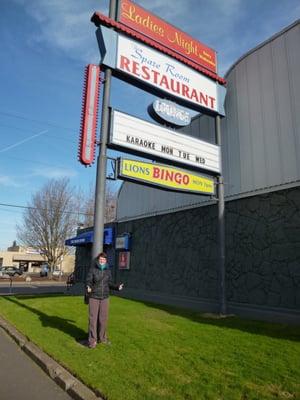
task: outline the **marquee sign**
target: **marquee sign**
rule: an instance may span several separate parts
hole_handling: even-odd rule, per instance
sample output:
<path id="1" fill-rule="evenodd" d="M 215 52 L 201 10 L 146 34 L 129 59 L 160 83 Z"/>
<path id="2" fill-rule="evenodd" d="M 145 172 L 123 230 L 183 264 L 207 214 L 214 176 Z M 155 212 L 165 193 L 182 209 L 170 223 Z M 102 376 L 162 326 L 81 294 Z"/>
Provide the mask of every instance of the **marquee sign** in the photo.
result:
<path id="1" fill-rule="evenodd" d="M 119 4 L 118 21 L 122 24 L 142 34 L 176 52 L 200 66 L 216 73 L 216 52 L 177 28 L 168 23 L 136 4 L 129 0 L 120 0 Z"/>
<path id="2" fill-rule="evenodd" d="M 181 126 L 181 127 L 189 125 L 191 122 L 191 114 L 187 110 L 172 102 L 167 100 L 161 99 L 156 99 L 148 108 L 149 115 L 154 119 L 160 123 L 166 123 L 173 126 Z"/>
<path id="3" fill-rule="evenodd" d="M 135 154 L 141 154 L 152 159 L 165 159 L 174 162 L 218 173 L 220 172 L 220 150 L 219 146 L 188 136 L 152 123 L 148 122 L 118 111 L 113 110 L 111 114 L 110 137 L 108 146 L 112 148 L 122 149 Z"/>
<path id="4" fill-rule="evenodd" d="M 164 165 L 153 163 L 148 163 L 140 161 L 127 159 L 120 159 L 119 162 L 118 173 L 118 177 L 122 179 L 157 187 L 168 190 L 185 192 L 212 195 L 215 193 L 215 187 L 213 179 L 202 175 L 196 174 L 180 169 Z"/>

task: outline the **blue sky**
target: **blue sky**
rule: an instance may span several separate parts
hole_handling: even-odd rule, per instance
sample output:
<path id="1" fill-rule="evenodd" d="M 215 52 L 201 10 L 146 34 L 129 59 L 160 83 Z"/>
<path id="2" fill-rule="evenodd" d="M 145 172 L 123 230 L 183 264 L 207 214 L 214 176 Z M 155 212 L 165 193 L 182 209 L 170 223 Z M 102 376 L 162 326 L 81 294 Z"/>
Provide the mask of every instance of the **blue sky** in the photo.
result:
<path id="1" fill-rule="evenodd" d="M 99 57 L 94 25 L 89 20 L 95 10 L 108 15 L 108 0 L 3 0 L 0 6 L 1 61 L 0 78 L 0 204 L 26 205 L 32 194 L 51 178 L 70 177 L 71 184 L 87 191 L 95 180 L 95 165 L 86 169 L 77 160 L 77 154 L 84 66 L 89 63 L 98 63 Z M 230 66 L 242 55 L 299 18 L 300 4 L 298 0 L 140 0 L 136 2 L 218 51 L 219 74 L 223 76 Z M 112 107 L 147 119 L 146 109 L 153 97 L 114 79 L 111 100 Z M 6 249 L 16 237 L 16 224 L 22 219 L 22 209 L 0 205 L 0 249 Z"/>

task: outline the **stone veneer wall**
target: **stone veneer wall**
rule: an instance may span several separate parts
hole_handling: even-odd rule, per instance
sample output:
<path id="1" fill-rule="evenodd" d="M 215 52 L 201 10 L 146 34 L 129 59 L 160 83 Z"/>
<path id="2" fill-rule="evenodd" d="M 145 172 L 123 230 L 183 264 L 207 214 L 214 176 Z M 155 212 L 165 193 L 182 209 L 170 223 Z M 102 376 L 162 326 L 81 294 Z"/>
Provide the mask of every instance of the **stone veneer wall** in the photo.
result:
<path id="1" fill-rule="evenodd" d="M 226 203 L 227 212 L 226 223 L 226 250 L 227 282 L 228 291 L 227 296 L 229 301 L 265 306 L 300 310 L 300 187 L 278 191 Z"/>
<path id="2" fill-rule="evenodd" d="M 300 187 L 293 188 L 226 202 L 226 265 L 227 299 L 229 303 L 284 310 L 300 311 Z M 212 205 L 173 213 L 125 222 L 118 224 L 118 233 L 132 232 L 131 270 L 127 271 L 117 271 L 117 279 L 123 281 L 128 289 L 158 293 L 168 296 L 185 296 L 197 299 L 218 302 L 218 282 L 216 237 L 217 233 L 217 205 Z"/>
<path id="3" fill-rule="evenodd" d="M 132 232 L 131 270 L 127 271 L 118 271 L 118 278 L 124 282 L 126 286 L 135 289 L 161 292 L 165 294 L 201 297 L 217 299 L 218 287 L 216 265 L 216 256 L 217 252 L 216 241 L 216 206 L 194 209 L 126 222 L 118 225 L 118 233 L 125 232 Z"/>

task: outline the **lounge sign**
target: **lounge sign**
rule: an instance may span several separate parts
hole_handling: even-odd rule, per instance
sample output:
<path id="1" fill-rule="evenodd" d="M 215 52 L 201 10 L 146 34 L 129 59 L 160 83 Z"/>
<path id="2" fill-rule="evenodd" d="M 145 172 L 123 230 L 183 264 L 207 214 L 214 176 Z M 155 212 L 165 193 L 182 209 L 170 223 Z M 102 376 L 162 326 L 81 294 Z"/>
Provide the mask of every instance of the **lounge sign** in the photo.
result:
<path id="1" fill-rule="evenodd" d="M 121 159 L 119 165 L 118 177 L 125 180 L 134 181 L 138 183 L 145 184 L 152 186 L 157 186 L 163 189 L 169 190 L 211 195 L 215 194 L 215 189 L 214 180 L 211 178 L 197 174 L 192 173 L 184 170 L 160 164 L 148 163 L 135 160 L 125 159 Z"/>
<path id="2" fill-rule="evenodd" d="M 170 101 L 162 99 L 156 99 L 148 108 L 149 115 L 158 122 L 167 124 L 173 126 L 181 126 L 181 127 L 189 125 L 191 122 L 191 114 L 185 109 Z"/>
<path id="3" fill-rule="evenodd" d="M 142 34 L 176 52 L 200 66 L 205 68 L 216 73 L 216 55 L 215 51 L 196 40 L 187 34 L 144 9 L 138 5 L 128 0 L 120 0 L 120 4 L 118 21 L 122 24 Z"/>
<path id="4" fill-rule="evenodd" d="M 175 60 L 168 56 L 140 43 L 120 35 L 118 35 L 117 58 L 117 70 L 156 88 L 168 94 L 213 112 L 218 112 L 217 84 L 213 80 Z"/>
<path id="5" fill-rule="evenodd" d="M 219 146 L 188 136 L 152 123 L 148 122 L 118 111 L 112 110 L 111 117 L 109 147 L 123 150 L 136 154 L 141 154 L 152 159 L 165 159 L 169 161 L 203 169 L 219 173 L 220 171 L 220 150 Z"/>

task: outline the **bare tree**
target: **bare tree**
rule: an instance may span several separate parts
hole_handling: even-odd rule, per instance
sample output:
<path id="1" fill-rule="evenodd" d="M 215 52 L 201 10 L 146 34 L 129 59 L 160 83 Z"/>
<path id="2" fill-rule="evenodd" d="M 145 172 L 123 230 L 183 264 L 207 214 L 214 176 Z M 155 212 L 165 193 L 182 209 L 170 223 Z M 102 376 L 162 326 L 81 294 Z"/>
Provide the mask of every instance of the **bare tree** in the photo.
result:
<path id="1" fill-rule="evenodd" d="M 80 222 L 82 227 L 92 227 L 94 223 L 95 192 L 94 188 L 90 187 L 89 193 L 85 196 L 81 194 L 79 196 L 81 204 L 80 211 L 81 209 L 81 218 Z M 115 220 L 116 216 L 116 211 L 117 195 L 116 191 L 113 190 L 112 186 L 108 180 L 106 187 L 105 212 L 105 223 L 111 222 Z"/>
<path id="2" fill-rule="evenodd" d="M 106 223 L 114 221 L 116 218 L 117 195 L 117 193 L 113 189 L 111 184 L 110 186 L 110 181 L 108 181 L 106 187 L 106 195 L 105 202 L 106 200 L 105 209 L 105 221 Z"/>
<path id="3" fill-rule="evenodd" d="M 63 179 L 51 180 L 32 196 L 31 202 L 28 204 L 29 208 L 24 212 L 22 225 L 17 226 L 18 232 L 18 239 L 24 244 L 32 247 L 40 251 L 46 258 L 52 271 L 62 257 L 68 253 L 68 250 L 64 244 L 65 240 L 73 234 L 77 226 L 78 218 L 76 212 L 74 197 L 74 191 L 70 186 L 68 179 L 64 178 Z"/>

